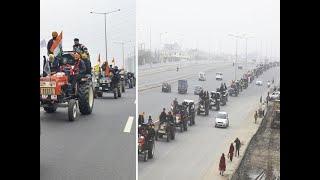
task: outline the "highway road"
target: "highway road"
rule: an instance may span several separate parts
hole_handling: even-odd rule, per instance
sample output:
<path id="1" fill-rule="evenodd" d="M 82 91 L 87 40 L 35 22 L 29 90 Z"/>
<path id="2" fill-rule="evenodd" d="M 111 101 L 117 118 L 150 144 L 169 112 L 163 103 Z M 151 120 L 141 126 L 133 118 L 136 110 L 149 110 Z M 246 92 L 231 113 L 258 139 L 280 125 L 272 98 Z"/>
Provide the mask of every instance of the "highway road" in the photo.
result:
<path id="1" fill-rule="evenodd" d="M 227 152 L 229 146 L 231 142 L 229 142 L 230 137 L 236 139 L 236 133 L 244 127 L 243 123 L 247 121 L 247 117 L 259 100 L 260 96 L 267 92 L 266 81 L 275 78 L 276 85 L 280 80 L 280 71 L 278 67 L 267 70 L 259 79 L 265 82 L 264 86 L 257 86 L 253 83 L 237 97 L 230 97 L 226 106 L 221 106 L 221 111 L 225 111 L 229 113 L 230 123 L 230 127 L 223 129 L 215 128 L 213 123 L 215 111 L 210 111 L 209 116 L 196 116 L 196 125 L 189 128 L 187 132 L 182 133 L 178 132 L 175 140 L 169 142 L 161 141 L 156 141 L 155 155 L 154 159 L 149 159 L 148 162 L 139 161 L 138 172 L 139 180 L 146 180 L 150 179 L 157 180 L 171 179 L 182 180 L 196 180 L 203 179 L 207 172 L 218 164 L 222 152 Z M 177 83 L 172 83 L 172 93 L 161 93 L 161 87 L 153 88 L 139 92 L 139 112 L 145 112 L 146 116 L 151 115 L 155 121 L 164 107 L 169 109 L 171 103 L 176 96 L 179 103 L 185 99 L 192 99 L 198 102 L 198 96 L 193 94 L 193 85 L 202 85 L 205 90 L 211 91 L 220 86 L 221 81 L 215 81 L 215 73 L 219 71 L 223 73 L 224 77 L 223 82 L 229 83 L 234 77 L 234 67 L 230 65 L 217 68 L 207 73 L 207 81 L 202 82 L 198 80 L 198 75 L 199 69 L 195 68 L 189 68 L 184 74 L 190 74 L 188 81 L 189 87 L 188 94 L 182 95 L 177 93 Z M 161 75 L 157 74 L 148 78 L 153 78 L 162 81 L 173 78 L 172 73 L 162 73 Z M 246 70 L 237 70 L 237 77 L 239 77 Z M 207 68 L 217 66 L 213 64 L 207 66 Z M 146 78 L 143 82 L 147 81 L 147 76 Z"/>
<path id="2" fill-rule="evenodd" d="M 81 115 L 78 121 L 70 122 L 67 121 L 67 108 L 58 109 L 56 113 L 52 114 L 48 114 L 41 110 L 40 112 L 41 126 L 40 149 L 40 180 L 104 180 L 108 179 L 117 180 L 122 180 L 135 179 L 136 175 L 136 129 L 135 116 L 136 106 L 135 102 L 136 98 L 136 89 L 126 89 L 126 91 L 120 99 L 113 99 L 113 94 L 106 94 L 104 98 L 95 100 L 93 114 L 85 116 Z M 135 119 L 128 118 L 131 116 Z"/>

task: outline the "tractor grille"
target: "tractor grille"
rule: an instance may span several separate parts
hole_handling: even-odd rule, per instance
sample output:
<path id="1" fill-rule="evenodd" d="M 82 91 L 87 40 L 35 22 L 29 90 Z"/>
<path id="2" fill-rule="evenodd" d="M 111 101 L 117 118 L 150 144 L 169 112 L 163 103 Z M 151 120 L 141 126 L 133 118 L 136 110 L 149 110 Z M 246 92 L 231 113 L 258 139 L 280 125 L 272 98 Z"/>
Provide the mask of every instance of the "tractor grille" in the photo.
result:
<path id="1" fill-rule="evenodd" d="M 41 95 L 55 95 L 55 88 L 40 88 L 41 90 Z"/>

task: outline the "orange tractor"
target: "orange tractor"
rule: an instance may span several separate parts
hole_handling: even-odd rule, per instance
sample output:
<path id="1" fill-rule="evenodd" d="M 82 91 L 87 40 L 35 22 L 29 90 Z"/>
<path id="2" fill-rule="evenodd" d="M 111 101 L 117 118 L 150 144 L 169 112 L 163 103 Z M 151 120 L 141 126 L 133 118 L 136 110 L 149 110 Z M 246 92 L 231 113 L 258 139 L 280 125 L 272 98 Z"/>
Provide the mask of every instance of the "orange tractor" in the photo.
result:
<path id="1" fill-rule="evenodd" d="M 78 118 L 79 111 L 80 109 L 81 114 L 87 115 L 92 113 L 93 106 L 94 102 L 94 91 L 92 82 L 92 78 L 90 74 L 82 75 L 77 74 L 75 70 L 75 61 L 72 50 L 67 52 L 63 52 L 61 59 L 59 60 L 59 64 L 60 72 L 55 73 L 50 75 L 50 74 L 45 77 L 40 77 L 40 106 L 44 108 L 47 113 L 54 113 L 58 107 L 68 107 L 68 120 L 73 121 Z"/>

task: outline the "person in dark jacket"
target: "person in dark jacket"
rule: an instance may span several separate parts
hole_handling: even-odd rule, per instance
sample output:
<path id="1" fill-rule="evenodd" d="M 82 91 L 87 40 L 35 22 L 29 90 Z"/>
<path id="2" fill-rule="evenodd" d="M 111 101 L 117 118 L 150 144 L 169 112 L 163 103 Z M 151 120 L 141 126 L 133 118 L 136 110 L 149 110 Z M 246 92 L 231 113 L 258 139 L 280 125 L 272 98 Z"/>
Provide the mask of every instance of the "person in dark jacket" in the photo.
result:
<path id="1" fill-rule="evenodd" d="M 159 117 L 160 123 L 166 121 L 166 116 L 167 116 L 165 111 L 167 110 L 164 108 L 163 107 L 163 111 L 161 113 Z"/>
<path id="2" fill-rule="evenodd" d="M 78 53 L 75 53 L 75 61 L 76 59 L 75 66 L 75 74 L 78 74 L 79 76 L 79 78 L 85 77 L 84 76 L 86 73 L 86 67 L 83 61 Z"/>
<path id="3" fill-rule="evenodd" d="M 228 156 L 231 162 L 232 162 L 233 157 L 234 153 L 234 147 L 232 142 L 229 148 L 229 151 Z"/>
<path id="4" fill-rule="evenodd" d="M 223 152 L 222 155 L 220 159 L 219 166 L 220 175 L 224 176 L 223 175 L 223 174 L 226 169 L 226 165 L 225 156 Z"/>
<path id="5" fill-rule="evenodd" d="M 174 123 L 174 119 L 172 114 L 169 110 L 167 117 L 168 122 L 173 123 Z"/>
<path id="6" fill-rule="evenodd" d="M 82 44 L 79 43 L 79 39 L 78 38 L 74 38 L 74 40 L 73 51 L 78 53 L 80 54 L 83 61 L 85 65 L 87 70 L 86 69 L 86 74 L 91 74 L 91 64 L 90 57 L 87 47 Z"/>
<path id="7" fill-rule="evenodd" d="M 49 54 L 53 54 L 54 53 L 50 51 L 52 50 L 50 50 L 52 46 L 58 35 L 59 34 L 55 31 L 53 32 L 52 33 L 52 39 L 49 40 L 47 44 L 47 54 L 49 57 Z"/>
<path id="8" fill-rule="evenodd" d="M 236 148 L 235 157 L 238 156 L 239 158 L 239 152 L 241 144 L 240 140 L 239 140 L 237 137 L 235 141 L 234 141 L 236 145 Z"/>

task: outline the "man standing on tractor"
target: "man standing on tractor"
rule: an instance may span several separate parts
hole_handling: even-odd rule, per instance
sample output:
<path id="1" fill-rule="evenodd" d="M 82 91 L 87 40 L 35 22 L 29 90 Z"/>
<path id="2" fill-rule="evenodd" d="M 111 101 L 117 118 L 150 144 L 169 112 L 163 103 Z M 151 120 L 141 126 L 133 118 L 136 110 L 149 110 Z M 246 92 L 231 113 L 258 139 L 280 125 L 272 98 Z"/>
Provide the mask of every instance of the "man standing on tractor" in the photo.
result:
<path id="1" fill-rule="evenodd" d="M 90 57 L 87 47 L 86 47 L 82 44 L 79 43 L 79 39 L 77 38 L 74 39 L 73 51 L 74 51 L 80 54 L 83 61 L 84 61 L 86 68 L 86 74 L 91 74 L 91 64 Z"/>
<path id="2" fill-rule="evenodd" d="M 52 33 L 52 39 L 49 40 L 47 46 L 47 54 L 49 57 L 49 54 L 53 54 L 54 53 L 50 50 L 54 42 L 54 40 L 55 42 L 58 35 L 59 34 L 55 31 L 53 32 Z"/>

